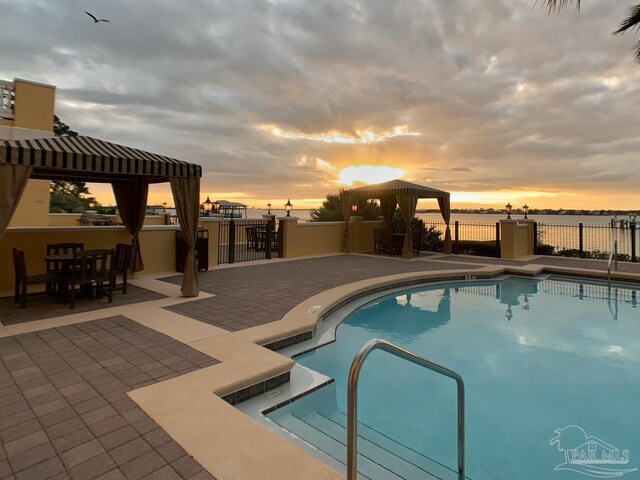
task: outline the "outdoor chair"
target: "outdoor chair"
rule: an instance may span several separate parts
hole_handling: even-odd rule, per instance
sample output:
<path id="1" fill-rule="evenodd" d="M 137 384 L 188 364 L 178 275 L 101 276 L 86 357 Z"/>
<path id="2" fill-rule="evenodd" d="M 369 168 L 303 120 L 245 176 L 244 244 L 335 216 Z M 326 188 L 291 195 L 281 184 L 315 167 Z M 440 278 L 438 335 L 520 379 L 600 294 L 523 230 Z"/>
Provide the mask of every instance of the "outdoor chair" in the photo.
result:
<path id="1" fill-rule="evenodd" d="M 111 265 L 111 280 L 113 284 L 112 289 L 116 291 L 117 276 L 122 276 L 122 285 L 121 287 L 123 294 L 127 294 L 128 271 L 131 265 L 131 255 L 132 249 L 131 245 L 119 243 L 116 246 Z"/>
<path id="2" fill-rule="evenodd" d="M 84 249 L 84 243 L 57 243 L 55 244 L 47 244 L 46 249 L 46 256 L 55 255 L 71 255 Z M 46 273 L 55 275 L 63 273 L 65 267 L 63 262 L 55 260 L 48 260 L 46 263 Z M 51 293 L 54 291 L 54 284 L 47 285 L 47 291 Z"/>
<path id="3" fill-rule="evenodd" d="M 86 287 L 89 292 L 92 292 L 94 285 L 96 289 L 96 295 L 99 299 L 104 292 L 104 284 L 107 283 L 107 293 L 110 304 L 112 302 L 113 286 L 110 262 L 113 257 L 113 250 L 99 250 L 88 250 L 74 253 L 73 260 L 73 266 L 68 274 L 69 278 L 67 283 L 69 291 L 70 308 L 74 310 L 76 291 L 77 287 Z"/>
<path id="4" fill-rule="evenodd" d="M 412 231 L 413 252 L 414 252 L 416 256 L 419 256 L 421 249 L 422 245 L 423 237 L 422 231 L 418 230 L 414 230 L 416 231 Z"/>
<path id="5" fill-rule="evenodd" d="M 247 244 L 247 250 L 257 250 L 257 231 L 255 227 L 245 227 L 246 236 Z"/>
<path id="6" fill-rule="evenodd" d="M 27 294 L 27 287 L 30 285 L 36 285 L 40 284 L 51 285 L 56 284 L 57 278 L 55 274 L 47 273 L 27 276 L 24 251 L 14 248 L 13 249 L 13 258 L 15 275 L 14 298 L 15 303 L 20 303 L 20 308 L 26 308 Z"/>
<path id="7" fill-rule="evenodd" d="M 374 240 L 374 253 L 382 254 L 383 250 L 382 231 L 382 229 L 377 228 L 373 230 Z"/>

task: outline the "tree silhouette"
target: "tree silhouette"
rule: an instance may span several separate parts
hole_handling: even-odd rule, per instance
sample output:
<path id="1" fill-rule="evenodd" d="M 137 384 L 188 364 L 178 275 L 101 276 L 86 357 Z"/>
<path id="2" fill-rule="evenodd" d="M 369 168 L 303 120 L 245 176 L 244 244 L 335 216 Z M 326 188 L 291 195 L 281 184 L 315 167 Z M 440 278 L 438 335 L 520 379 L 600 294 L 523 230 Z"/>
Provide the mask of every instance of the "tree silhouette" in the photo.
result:
<path id="1" fill-rule="evenodd" d="M 617 29 L 612 34 L 622 34 L 630 29 L 634 29 L 638 30 L 640 27 L 640 4 L 636 4 L 631 6 L 627 15 L 620 23 Z M 542 6 L 548 7 L 549 13 L 559 10 L 568 5 L 574 3 L 573 0 L 540 0 Z M 634 55 L 636 62 L 640 63 L 640 41 L 635 43 L 634 48 L 635 53 Z M 581 0 L 575 0 L 576 10 L 580 10 Z"/>

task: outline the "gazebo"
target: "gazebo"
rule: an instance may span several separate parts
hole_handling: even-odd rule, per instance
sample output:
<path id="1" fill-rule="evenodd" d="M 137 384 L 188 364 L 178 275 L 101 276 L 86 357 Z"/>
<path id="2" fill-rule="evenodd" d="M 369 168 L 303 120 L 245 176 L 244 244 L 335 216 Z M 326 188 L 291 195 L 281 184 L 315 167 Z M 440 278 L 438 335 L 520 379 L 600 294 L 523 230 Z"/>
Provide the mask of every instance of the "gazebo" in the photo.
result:
<path id="1" fill-rule="evenodd" d="M 132 267 L 134 271 L 142 270 L 143 266 L 138 238 L 144 222 L 149 184 L 165 182 L 170 183 L 181 229 L 188 247 L 181 291 L 183 296 L 198 296 L 199 290 L 195 248 L 199 215 L 199 194 L 202 171 L 200 166 L 171 158 L 85 136 L 68 136 L 23 140 L 0 140 L 0 238 L 4 234 L 29 178 L 51 180 L 81 181 L 111 183 L 122 221 L 126 229 L 132 235 L 133 259 Z"/>
<path id="2" fill-rule="evenodd" d="M 407 224 L 403 247 L 403 258 L 412 258 L 413 242 L 410 226 L 415 214 L 418 199 L 425 198 L 436 198 L 443 218 L 447 226 L 445 234 L 444 247 L 445 253 L 451 253 L 450 210 L 450 193 L 440 190 L 400 180 L 393 180 L 384 183 L 369 185 L 344 191 L 343 213 L 345 221 L 345 252 L 348 251 L 349 240 L 348 223 L 351 213 L 351 207 L 354 198 L 378 199 L 382 210 L 385 229 L 389 229 L 395 212 L 396 206 L 400 206 L 400 211 L 405 222 Z"/>

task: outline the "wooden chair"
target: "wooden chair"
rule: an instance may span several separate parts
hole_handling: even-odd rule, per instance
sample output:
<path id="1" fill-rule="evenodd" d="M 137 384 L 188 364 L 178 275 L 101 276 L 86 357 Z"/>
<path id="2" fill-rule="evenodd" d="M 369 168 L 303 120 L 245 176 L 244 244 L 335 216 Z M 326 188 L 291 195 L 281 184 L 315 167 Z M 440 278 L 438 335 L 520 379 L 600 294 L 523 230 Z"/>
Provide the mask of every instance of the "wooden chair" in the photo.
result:
<path id="1" fill-rule="evenodd" d="M 113 292 L 113 286 L 110 261 L 113 257 L 114 250 L 99 250 L 87 250 L 74 253 L 73 260 L 73 266 L 69 274 L 69 283 L 68 281 L 70 308 L 75 309 L 75 303 L 76 287 L 87 286 L 90 291 L 96 286 L 96 295 L 99 299 L 104 291 L 104 287 L 105 281 L 108 286 L 107 294 L 110 304 L 112 302 Z"/>
<path id="2" fill-rule="evenodd" d="M 71 255 L 84 249 L 84 243 L 57 243 L 55 244 L 47 244 L 46 249 L 46 256 L 55 255 Z M 64 269 L 62 262 L 58 261 L 46 261 L 46 273 L 51 274 L 59 274 L 63 273 Z M 55 283 L 51 285 L 47 285 L 47 292 L 53 292 Z"/>
<path id="3" fill-rule="evenodd" d="M 52 285 L 56 283 L 57 279 L 56 275 L 48 273 L 34 275 L 28 276 L 26 270 L 26 265 L 24 251 L 14 248 L 13 249 L 13 258 L 15 274 L 14 299 L 15 303 L 20 303 L 20 308 L 26 308 L 27 292 L 27 286 L 32 285 L 44 284 L 46 285 L 50 284 Z"/>
<path id="4" fill-rule="evenodd" d="M 414 230 L 416 231 L 412 231 L 413 253 L 414 252 L 416 256 L 419 256 L 422 246 L 423 240 L 423 232 L 420 230 Z"/>
<path id="5" fill-rule="evenodd" d="M 116 291 L 117 276 L 122 276 L 122 286 L 121 286 L 123 294 L 127 293 L 128 270 L 130 269 L 131 263 L 131 255 L 132 249 L 131 245 L 127 244 L 117 243 L 111 266 L 111 280 L 113 283 L 112 289 Z"/>
<path id="6" fill-rule="evenodd" d="M 379 254 L 383 253 L 383 248 L 382 229 L 377 228 L 373 230 L 374 238 L 374 253 L 378 253 Z"/>

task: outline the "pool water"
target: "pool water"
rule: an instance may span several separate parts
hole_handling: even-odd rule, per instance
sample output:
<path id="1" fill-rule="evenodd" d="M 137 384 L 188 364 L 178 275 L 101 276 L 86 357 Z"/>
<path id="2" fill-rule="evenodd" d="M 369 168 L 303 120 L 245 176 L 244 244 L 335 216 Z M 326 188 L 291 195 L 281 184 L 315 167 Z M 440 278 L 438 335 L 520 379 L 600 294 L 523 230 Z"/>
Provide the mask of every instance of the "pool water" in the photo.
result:
<path id="1" fill-rule="evenodd" d="M 617 284 L 610 291 L 604 283 L 555 277 L 542 279 L 511 276 L 499 280 L 449 283 L 420 287 L 381 297 L 352 312 L 336 329 L 336 341 L 296 358 L 300 364 L 335 379 L 334 383 L 268 414 L 269 419 L 343 463 L 346 456 L 346 390 L 348 370 L 356 352 L 372 337 L 384 339 L 458 372 L 464 379 L 466 391 L 466 475 L 473 479 L 564 479 L 585 478 L 584 469 L 605 476 L 607 469 L 627 471 L 623 478 L 640 478 L 639 471 L 629 471 L 640 466 L 640 312 L 637 307 L 638 289 L 628 284 Z M 453 478 L 456 465 L 456 382 L 378 350 L 370 355 L 362 370 L 359 385 L 359 471 L 371 479 L 430 478 L 425 471 L 439 478 Z M 618 448 L 618 458 L 624 459 L 623 450 L 628 449 L 628 463 L 588 465 L 565 464 L 565 452 L 571 458 L 573 448 L 579 453 L 582 444 L 600 459 L 602 448 Z"/>

